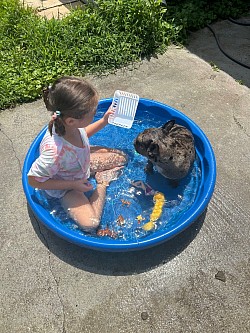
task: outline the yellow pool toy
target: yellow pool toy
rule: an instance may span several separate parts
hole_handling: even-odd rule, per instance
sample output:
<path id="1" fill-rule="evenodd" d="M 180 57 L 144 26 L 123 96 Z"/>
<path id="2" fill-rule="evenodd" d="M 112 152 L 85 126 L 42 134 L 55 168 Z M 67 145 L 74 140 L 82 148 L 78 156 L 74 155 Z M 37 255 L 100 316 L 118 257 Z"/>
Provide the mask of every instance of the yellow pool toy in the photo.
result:
<path id="1" fill-rule="evenodd" d="M 150 221 L 143 225 L 142 227 L 145 231 L 149 231 L 153 229 L 155 225 L 155 222 L 159 219 L 162 214 L 163 207 L 165 202 L 165 197 L 163 193 L 159 192 L 158 192 L 154 195 L 153 200 L 155 204 L 152 212 L 150 216 Z"/>

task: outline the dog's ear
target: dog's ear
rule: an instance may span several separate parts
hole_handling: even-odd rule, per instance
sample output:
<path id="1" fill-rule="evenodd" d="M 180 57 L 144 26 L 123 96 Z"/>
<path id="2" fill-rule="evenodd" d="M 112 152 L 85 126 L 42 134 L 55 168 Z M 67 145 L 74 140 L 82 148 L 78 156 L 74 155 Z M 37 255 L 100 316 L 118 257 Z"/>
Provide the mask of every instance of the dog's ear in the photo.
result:
<path id="1" fill-rule="evenodd" d="M 151 142 L 147 150 L 148 158 L 149 156 L 152 160 L 153 158 L 156 163 L 157 161 L 157 156 L 159 156 L 159 145 L 155 143 Z"/>
<path id="2" fill-rule="evenodd" d="M 171 129 L 174 125 L 175 124 L 175 120 L 173 119 L 171 120 L 170 120 L 162 126 L 162 130 L 165 135 L 167 135 Z"/>

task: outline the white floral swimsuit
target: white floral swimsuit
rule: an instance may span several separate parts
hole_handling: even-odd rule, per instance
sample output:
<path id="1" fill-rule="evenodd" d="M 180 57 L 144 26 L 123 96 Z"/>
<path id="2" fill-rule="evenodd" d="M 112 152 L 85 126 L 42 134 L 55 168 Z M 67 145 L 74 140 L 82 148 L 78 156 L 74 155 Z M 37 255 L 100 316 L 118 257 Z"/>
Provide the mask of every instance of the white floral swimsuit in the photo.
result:
<path id="1" fill-rule="evenodd" d="M 73 180 L 80 179 L 87 180 L 90 175 L 90 150 L 89 141 L 86 133 L 83 128 L 79 128 L 83 144 L 83 148 L 76 147 L 67 141 L 61 136 L 57 135 L 53 128 L 52 137 L 47 129 L 40 145 L 40 155 L 33 163 L 28 173 L 28 176 L 35 176 L 35 179 L 40 182 L 44 182 L 49 179 L 68 180 Z M 45 190 L 47 194 L 53 197 L 60 198 L 64 196 L 67 190 Z"/>

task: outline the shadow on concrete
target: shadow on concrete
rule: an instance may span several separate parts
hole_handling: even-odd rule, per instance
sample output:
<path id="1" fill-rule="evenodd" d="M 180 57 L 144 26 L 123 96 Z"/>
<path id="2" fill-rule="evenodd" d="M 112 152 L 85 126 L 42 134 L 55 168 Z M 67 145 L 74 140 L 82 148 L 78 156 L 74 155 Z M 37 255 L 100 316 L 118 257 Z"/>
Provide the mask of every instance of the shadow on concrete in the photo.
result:
<path id="1" fill-rule="evenodd" d="M 243 84 L 250 87 L 250 29 L 250 12 L 249 15 L 243 17 L 237 20 L 225 20 L 214 23 L 207 27 L 196 32 L 192 32 L 189 37 L 188 44 L 184 46 L 192 53 L 203 59 L 210 64 L 216 70 L 222 70 L 228 74 L 241 84 Z M 248 68 L 240 65 L 239 63 L 245 64 Z M 224 51 L 229 57 L 225 56 Z M 235 61 L 231 60 L 230 58 L 234 59 Z"/>
<path id="2" fill-rule="evenodd" d="M 59 7 L 61 5 L 63 5 L 70 9 L 75 8 L 80 6 L 81 7 L 85 5 L 92 4 L 94 4 L 94 0 L 59 0 L 61 4 L 59 5 L 57 4 L 59 3 L 56 3 L 56 7 Z"/>
<path id="3" fill-rule="evenodd" d="M 181 253 L 194 239 L 199 232 L 206 216 L 206 209 L 194 223 L 181 233 L 168 241 L 159 245 L 143 250 L 127 252 L 102 252 L 80 247 L 64 240 L 60 238 L 49 230 L 41 223 L 36 219 L 28 204 L 28 210 L 32 225 L 37 235 L 42 242 L 49 250 L 52 253 L 61 260 L 82 270 L 88 271 L 96 274 L 117 276 L 122 275 L 126 275 L 139 274 L 164 264 L 168 262 Z"/>

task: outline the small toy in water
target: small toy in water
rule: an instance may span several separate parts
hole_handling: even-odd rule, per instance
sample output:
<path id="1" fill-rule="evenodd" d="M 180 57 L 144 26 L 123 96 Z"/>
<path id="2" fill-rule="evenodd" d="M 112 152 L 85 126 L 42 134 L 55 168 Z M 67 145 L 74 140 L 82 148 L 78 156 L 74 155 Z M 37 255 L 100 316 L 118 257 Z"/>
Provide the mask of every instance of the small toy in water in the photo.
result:
<path id="1" fill-rule="evenodd" d="M 163 193 L 157 191 L 153 198 L 153 200 L 155 204 L 152 212 L 150 216 L 150 221 L 143 225 L 142 227 L 145 231 L 149 231 L 153 229 L 155 226 L 155 222 L 159 219 L 162 214 L 163 207 L 165 202 L 165 198 Z"/>
<path id="2" fill-rule="evenodd" d="M 97 231 L 97 235 L 102 237 L 107 236 L 108 236 L 115 239 L 118 237 L 117 233 L 112 230 L 111 230 L 107 228 L 103 229 L 98 229 Z"/>
<path id="3" fill-rule="evenodd" d="M 154 195 L 156 193 L 148 184 L 143 182 L 144 181 L 139 180 L 137 181 L 132 181 L 131 183 L 134 187 L 139 188 L 140 188 L 144 191 L 145 195 Z"/>
<path id="4" fill-rule="evenodd" d="M 126 205 L 128 207 L 132 204 L 130 203 L 132 202 L 122 199 L 121 198 L 122 206 Z"/>
<path id="5" fill-rule="evenodd" d="M 144 220 L 146 219 L 141 216 L 143 215 L 138 215 L 136 218 L 137 222 L 138 220 L 138 224 L 139 224 Z"/>
<path id="6" fill-rule="evenodd" d="M 117 223 L 119 226 L 123 226 L 125 224 L 125 220 L 123 216 L 121 215 L 119 215 L 117 219 Z"/>

